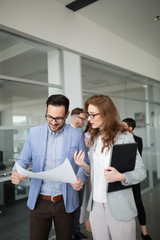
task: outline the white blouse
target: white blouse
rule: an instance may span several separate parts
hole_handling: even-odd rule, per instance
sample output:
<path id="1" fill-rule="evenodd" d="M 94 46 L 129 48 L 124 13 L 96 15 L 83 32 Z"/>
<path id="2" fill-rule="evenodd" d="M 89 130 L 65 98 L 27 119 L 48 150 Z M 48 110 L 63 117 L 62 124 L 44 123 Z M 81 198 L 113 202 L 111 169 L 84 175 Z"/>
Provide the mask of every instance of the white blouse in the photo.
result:
<path id="1" fill-rule="evenodd" d="M 110 149 L 108 152 L 107 146 L 104 150 L 102 154 L 101 152 L 102 146 L 101 136 L 99 136 L 93 153 L 93 166 L 94 180 L 93 199 L 95 201 L 102 203 L 106 203 L 107 201 L 107 190 L 108 184 L 105 178 L 104 173 L 104 169 L 106 169 L 109 165 L 110 157 L 111 153 Z"/>

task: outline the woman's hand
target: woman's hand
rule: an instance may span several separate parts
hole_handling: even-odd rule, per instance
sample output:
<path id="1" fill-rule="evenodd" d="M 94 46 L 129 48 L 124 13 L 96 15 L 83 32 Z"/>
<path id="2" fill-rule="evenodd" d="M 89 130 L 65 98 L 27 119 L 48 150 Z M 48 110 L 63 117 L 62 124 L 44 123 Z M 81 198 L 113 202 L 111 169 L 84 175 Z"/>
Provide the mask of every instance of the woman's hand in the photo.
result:
<path id="1" fill-rule="evenodd" d="M 112 167 L 108 167 L 108 168 L 104 170 L 104 172 L 105 178 L 108 183 L 119 181 L 121 181 L 125 182 L 126 180 L 125 176 L 119 172 L 114 168 Z"/>
<path id="2" fill-rule="evenodd" d="M 85 153 L 84 151 L 83 153 L 81 149 L 80 151 L 77 155 L 77 149 L 74 154 L 74 159 L 76 164 L 83 167 L 86 163 L 85 163 L 84 159 L 85 155 Z"/>
<path id="3" fill-rule="evenodd" d="M 85 153 L 84 151 L 83 153 L 81 149 L 80 151 L 77 155 L 77 149 L 74 154 L 74 160 L 76 164 L 82 167 L 87 174 L 90 174 L 90 166 L 84 161 Z"/>

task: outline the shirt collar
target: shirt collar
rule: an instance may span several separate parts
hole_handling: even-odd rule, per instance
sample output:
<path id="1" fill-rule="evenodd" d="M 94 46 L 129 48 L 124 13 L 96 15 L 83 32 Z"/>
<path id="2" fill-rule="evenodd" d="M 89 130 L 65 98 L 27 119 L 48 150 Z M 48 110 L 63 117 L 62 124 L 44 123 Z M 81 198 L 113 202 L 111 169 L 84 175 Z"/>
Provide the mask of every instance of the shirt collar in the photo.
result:
<path id="1" fill-rule="evenodd" d="M 64 125 L 62 129 L 56 133 L 55 133 L 52 131 L 51 130 L 48 124 L 48 131 L 50 136 L 57 137 L 61 134 L 63 133 L 65 125 Z"/>
<path id="2" fill-rule="evenodd" d="M 70 122 L 70 124 L 73 128 L 77 128 L 72 124 Z"/>

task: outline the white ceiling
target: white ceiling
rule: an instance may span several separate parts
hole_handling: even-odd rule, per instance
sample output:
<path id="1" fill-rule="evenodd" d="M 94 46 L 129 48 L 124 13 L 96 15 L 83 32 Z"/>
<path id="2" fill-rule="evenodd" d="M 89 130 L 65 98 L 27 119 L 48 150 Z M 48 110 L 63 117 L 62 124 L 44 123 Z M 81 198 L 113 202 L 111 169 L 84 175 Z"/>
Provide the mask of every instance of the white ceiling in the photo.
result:
<path id="1" fill-rule="evenodd" d="M 133 44 L 149 53 L 150 54 L 160 59 L 160 21 L 154 21 L 153 18 L 158 15 L 160 15 L 160 0 L 99 0 L 91 4 L 86 7 L 81 9 L 76 12 L 73 12 L 73 14 L 80 14 L 94 22 L 104 28 L 110 31 Z M 73 2 L 73 0 L 55 0 L 64 5 Z"/>
<path id="2" fill-rule="evenodd" d="M 160 14 L 160 0 L 98 0 L 98 1 L 76 12 L 71 12 L 74 14 L 80 14 L 110 31 L 149 53 L 160 59 L 160 21 L 158 22 L 153 21 L 153 17 Z M 2 53 L 6 56 L 0 63 L 0 67 L 3 74 L 10 72 L 11 76 L 17 77 L 42 81 L 47 80 L 47 73 L 45 55 L 48 48 L 44 49 L 36 43 L 36 45 L 30 41 L 23 39 L 23 46 L 21 43 L 21 49 L 18 56 L 14 54 L 16 45 L 20 43 L 20 39 L 5 33 L 1 32 L 0 39 L 0 58 Z M 117 88 L 124 90 L 123 86 L 128 80 L 130 83 L 125 90 L 130 91 L 136 88 L 142 89 L 143 85 L 146 80 L 142 77 L 127 71 L 101 64 L 82 58 L 82 70 L 83 88 L 96 91 L 101 91 L 107 88 L 110 93 L 117 93 Z M 54 0 L 65 6 L 74 0 Z M 25 63 L 26 60 L 28 68 L 24 70 L 21 66 L 17 70 L 16 66 L 20 66 L 20 63 Z M 38 62 L 34 61 L 34 65 L 32 67 L 32 63 L 29 59 L 36 59 L 38 55 Z M 31 48 L 31 51 L 26 51 L 28 44 Z M 12 52 L 12 56 L 7 54 Z M 32 47 L 36 47 L 35 51 Z M 18 90 L 19 92 L 20 84 L 19 86 Z M 119 91 L 118 94 L 122 94 Z M 15 71 L 16 75 L 13 74 Z M 18 93 L 15 94 L 17 97 Z"/>

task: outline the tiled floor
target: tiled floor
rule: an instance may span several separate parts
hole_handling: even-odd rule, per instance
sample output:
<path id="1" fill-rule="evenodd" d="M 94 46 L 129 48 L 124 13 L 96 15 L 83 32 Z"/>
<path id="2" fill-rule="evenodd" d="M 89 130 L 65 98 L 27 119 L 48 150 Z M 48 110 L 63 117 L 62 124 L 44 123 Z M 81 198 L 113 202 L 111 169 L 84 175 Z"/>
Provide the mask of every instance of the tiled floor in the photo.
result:
<path id="1" fill-rule="evenodd" d="M 0 240 L 12 240 L 10 239 L 19 240 L 28 240 L 29 238 L 29 213 L 26 204 L 26 200 L 24 200 L 12 205 L 5 209 L 3 209 L 4 215 L 5 216 L 0 216 Z M 143 202 L 145 207 L 147 218 L 147 228 L 149 233 L 153 240 L 160 240 L 160 184 L 158 184 L 153 190 L 148 192 L 148 193 L 143 194 Z M 92 239 L 92 235 L 85 229 L 84 225 L 82 225 L 82 232 L 89 237 L 88 238 L 88 239 Z M 141 236 L 140 235 L 141 233 L 139 225 L 137 221 L 137 240 L 141 240 Z M 50 238 L 48 239 L 55 239 L 53 229 L 50 234 Z"/>

